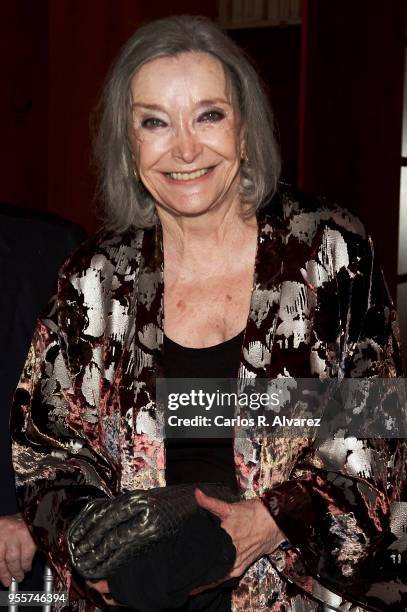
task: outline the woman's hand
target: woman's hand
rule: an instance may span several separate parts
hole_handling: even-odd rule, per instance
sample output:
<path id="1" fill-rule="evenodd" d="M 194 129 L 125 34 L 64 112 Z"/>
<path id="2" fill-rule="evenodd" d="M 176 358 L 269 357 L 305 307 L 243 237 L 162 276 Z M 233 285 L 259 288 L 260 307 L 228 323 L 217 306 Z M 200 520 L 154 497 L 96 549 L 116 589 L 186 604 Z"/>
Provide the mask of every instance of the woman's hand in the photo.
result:
<path id="1" fill-rule="evenodd" d="M 6 589 L 10 586 L 13 576 L 17 582 L 22 581 L 26 572 L 30 571 L 33 558 L 36 550 L 36 546 L 34 542 L 27 526 L 23 520 L 21 514 L 0 517 L 0 581 Z"/>
<path id="2" fill-rule="evenodd" d="M 221 519 L 221 526 L 230 536 L 236 549 L 236 556 L 235 563 L 229 574 L 215 583 L 194 589 L 191 593 L 191 596 L 233 578 L 241 576 L 251 564 L 261 557 L 274 551 L 282 541 L 286 539 L 284 535 L 279 529 L 264 504 L 257 498 L 234 503 L 228 503 L 206 495 L 199 489 L 195 489 L 195 496 L 197 503 L 217 516 Z M 88 585 L 98 591 L 108 605 L 120 605 L 113 598 L 109 597 L 109 587 L 106 580 L 101 580 L 95 583 L 87 581 Z"/>
<path id="3" fill-rule="evenodd" d="M 191 594 L 195 594 L 213 586 L 221 583 L 231 578 L 241 576 L 249 566 L 262 556 L 272 553 L 286 538 L 279 528 L 261 500 L 255 498 L 234 503 L 228 503 L 206 495 L 199 489 L 195 489 L 195 496 L 197 503 L 217 516 L 221 519 L 221 526 L 230 536 L 236 549 L 236 556 L 235 563 L 229 574 L 219 581 L 213 584 L 193 590 Z"/>

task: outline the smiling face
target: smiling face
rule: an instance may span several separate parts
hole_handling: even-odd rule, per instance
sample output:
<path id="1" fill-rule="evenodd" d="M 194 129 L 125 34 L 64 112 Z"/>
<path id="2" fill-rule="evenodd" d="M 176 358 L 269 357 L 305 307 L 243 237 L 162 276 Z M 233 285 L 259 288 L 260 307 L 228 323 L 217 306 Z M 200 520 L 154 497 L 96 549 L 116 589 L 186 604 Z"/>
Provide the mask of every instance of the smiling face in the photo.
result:
<path id="1" fill-rule="evenodd" d="M 239 116 L 232 103 L 231 94 L 221 63 L 209 54 L 188 52 L 172 57 L 158 58 L 142 66 L 134 76 L 131 84 L 132 110 L 129 134 L 137 171 L 143 183 L 158 205 L 174 213 L 184 215 L 200 215 L 215 207 L 238 202 L 239 173 L 241 146 Z"/>

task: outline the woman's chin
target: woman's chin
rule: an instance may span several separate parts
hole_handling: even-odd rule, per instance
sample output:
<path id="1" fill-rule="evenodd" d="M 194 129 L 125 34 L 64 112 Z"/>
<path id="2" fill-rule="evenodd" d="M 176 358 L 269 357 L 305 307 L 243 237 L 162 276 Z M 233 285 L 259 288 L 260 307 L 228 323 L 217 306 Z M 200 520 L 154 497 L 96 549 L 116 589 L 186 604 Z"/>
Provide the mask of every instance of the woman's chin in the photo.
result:
<path id="1" fill-rule="evenodd" d="M 212 201 L 211 202 L 193 201 L 191 199 L 184 203 L 180 202 L 173 203 L 159 204 L 158 208 L 164 209 L 174 215 L 178 216 L 193 217 L 197 217 L 203 215 L 207 213 L 214 208 L 217 207 L 217 203 Z"/>

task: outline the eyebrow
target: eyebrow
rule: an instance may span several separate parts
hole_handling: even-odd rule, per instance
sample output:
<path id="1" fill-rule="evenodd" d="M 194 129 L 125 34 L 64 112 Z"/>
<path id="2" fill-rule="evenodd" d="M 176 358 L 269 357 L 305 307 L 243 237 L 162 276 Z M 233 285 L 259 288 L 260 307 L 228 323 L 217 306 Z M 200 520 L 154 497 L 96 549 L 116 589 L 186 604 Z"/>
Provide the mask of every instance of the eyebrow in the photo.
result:
<path id="1" fill-rule="evenodd" d="M 198 107 L 208 106 L 218 104 L 223 104 L 231 106 L 231 103 L 227 100 L 223 98 L 214 98 L 201 100 L 195 105 Z M 131 106 L 131 111 L 136 107 L 144 108 L 150 110 L 165 112 L 165 108 L 157 104 L 152 104 L 141 102 L 134 102 Z"/>

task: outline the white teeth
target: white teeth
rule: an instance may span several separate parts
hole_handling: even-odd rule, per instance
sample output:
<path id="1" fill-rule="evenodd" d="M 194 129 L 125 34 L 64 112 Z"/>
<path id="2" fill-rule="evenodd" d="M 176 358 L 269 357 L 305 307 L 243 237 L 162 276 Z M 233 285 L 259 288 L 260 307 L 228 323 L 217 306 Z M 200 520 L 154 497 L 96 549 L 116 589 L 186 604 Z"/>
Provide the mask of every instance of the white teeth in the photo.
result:
<path id="1" fill-rule="evenodd" d="M 168 174 L 174 179 L 177 180 L 182 180 L 186 181 L 196 179 L 202 176 L 208 172 L 209 170 L 210 169 L 206 168 L 204 169 L 189 173 L 178 173 L 172 172 Z"/>

